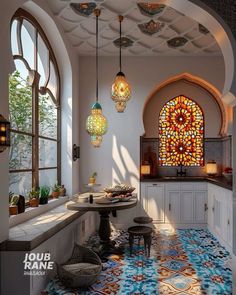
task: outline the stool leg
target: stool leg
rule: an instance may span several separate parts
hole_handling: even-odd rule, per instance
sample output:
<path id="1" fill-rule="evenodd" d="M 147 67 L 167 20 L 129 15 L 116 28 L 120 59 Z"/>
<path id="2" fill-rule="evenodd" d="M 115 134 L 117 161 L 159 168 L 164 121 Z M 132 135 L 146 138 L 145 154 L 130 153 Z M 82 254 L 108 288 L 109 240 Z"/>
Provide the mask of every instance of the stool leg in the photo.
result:
<path id="1" fill-rule="evenodd" d="M 129 239 L 130 253 L 130 257 L 132 254 L 132 250 L 134 238 L 132 234 L 129 234 Z"/>
<path id="2" fill-rule="evenodd" d="M 146 256 L 147 248 L 146 237 L 144 236 L 143 235 L 144 243 L 144 253 Z"/>
<path id="3" fill-rule="evenodd" d="M 138 236 L 138 246 L 140 246 L 140 244 L 141 236 Z"/>
<path id="4" fill-rule="evenodd" d="M 147 256 L 150 257 L 150 251 L 152 239 L 152 236 L 150 235 L 146 236 L 144 236 L 145 250 L 145 254 L 146 252 L 146 248 L 147 250 Z"/>

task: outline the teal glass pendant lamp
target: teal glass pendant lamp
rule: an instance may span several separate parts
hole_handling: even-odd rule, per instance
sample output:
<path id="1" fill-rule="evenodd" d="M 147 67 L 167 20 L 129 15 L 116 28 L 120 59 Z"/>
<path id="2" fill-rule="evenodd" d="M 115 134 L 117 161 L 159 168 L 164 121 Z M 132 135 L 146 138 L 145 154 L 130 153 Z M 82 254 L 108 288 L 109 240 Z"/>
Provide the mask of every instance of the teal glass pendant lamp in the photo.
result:
<path id="1" fill-rule="evenodd" d="M 122 43 L 121 32 L 121 24 L 123 20 L 123 16 L 119 15 L 120 31 L 119 53 L 119 63 L 120 69 L 116 76 L 114 83 L 112 84 L 111 97 L 115 104 L 117 112 L 121 113 L 125 111 L 127 101 L 130 99 L 131 95 L 131 88 L 129 84 L 126 79 L 125 74 L 121 71 L 122 66 L 121 57 Z"/>
<path id="2" fill-rule="evenodd" d="M 106 117 L 102 114 L 102 109 L 101 105 L 98 101 L 98 18 L 100 15 L 100 10 L 95 8 L 94 13 L 96 17 L 96 102 L 92 105 L 91 112 L 86 121 L 86 130 L 89 134 L 91 138 L 91 144 L 95 147 L 100 147 L 102 141 L 102 137 L 107 131 L 108 126 Z"/>

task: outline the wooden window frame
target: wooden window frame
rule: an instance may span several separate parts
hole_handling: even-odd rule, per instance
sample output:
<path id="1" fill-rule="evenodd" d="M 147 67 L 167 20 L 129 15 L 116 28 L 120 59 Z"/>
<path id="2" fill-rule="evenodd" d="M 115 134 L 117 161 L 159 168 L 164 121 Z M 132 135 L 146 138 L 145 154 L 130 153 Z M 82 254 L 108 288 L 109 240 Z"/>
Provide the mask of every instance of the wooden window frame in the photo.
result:
<path id="1" fill-rule="evenodd" d="M 61 181 L 61 119 L 60 96 L 60 78 L 58 65 L 51 46 L 42 28 L 35 18 L 28 12 L 22 9 L 18 9 L 12 18 L 11 23 L 12 26 L 13 21 L 17 20 L 17 39 L 19 47 L 19 54 L 15 55 L 13 53 L 13 59 L 22 61 L 28 70 L 32 89 L 32 132 L 27 132 L 11 129 L 11 132 L 24 135 L 31 136 L 32 138 L 32 165 L 31 169 L 22 169 L 10 170 L 9 173 L 32 172 L 32 187 L 39 187 L 39 172 L 44 170 L 57 169 L 57 180 L 60 185 Z M 54 104 L 57 111 L 57 139 L 45 136 L 39 134 L 39 95 L 48 93 L 53 101 Z M 29 64 L 23 55 L 23 49 L 21 37 L 21 28 L 24 20 L 28 21 L 35 29 L 36 42 L 34 48 L 34 66 L 35 70 L 30 68 Z M 57 167 L 39 167 L 39 139 L 44 139 L 57 142 Z M 48 58 L 48 64 L 46 81 L 44 87 L 39 88 L 40 75 L 37 71 L 37 66 L 38 38 L 39 34 L 47 48 L 49 53 Z M 55 70 L 57 85 L 56 95 L 54 96 L 47 86 L 50 78 L 50 62 L 52 62 Z"/>

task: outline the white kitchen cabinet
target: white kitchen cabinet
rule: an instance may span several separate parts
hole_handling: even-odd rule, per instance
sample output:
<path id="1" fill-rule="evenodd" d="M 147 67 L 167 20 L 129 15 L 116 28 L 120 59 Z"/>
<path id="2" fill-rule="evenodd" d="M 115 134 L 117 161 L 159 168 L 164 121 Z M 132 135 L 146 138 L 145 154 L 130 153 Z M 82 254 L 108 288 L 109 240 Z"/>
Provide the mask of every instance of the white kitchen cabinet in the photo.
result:
<path id="1" fill-rule="evenodd" d="M 180 222 L 183 223 L 194 223 L 194 192 L 192 191 L 183 191 L 182 193 L 181 191 L 180 202 Z"/>
<path id="2" fill-rule="evenodd" d="M 206 224 L 207 196 L 207 184 L 201 182 L 197 184 L 192 182 L 184 182 L 178 183 L 178 182 L 173 185 L 172 183 L 166 183 L 166 209 L 169 223 L 176 224 L 181 224 L 185 225 L 192 224 Z"/>
<path id="3" fill-rule="evenodd" d="M 175 223 L 180 223 L 180 192 L 178 191 L 170 191 L 166 190 L 166 223 L 172 223 L 177 224 Z"/>
<path id="4" fill-rule="evenodd" d="M 210 230 L 213 230 L 214 226 L 214 188 L 213 186 L 209 184 L 208 187 L 208 213 L 207 220 L 208 226 Z"/>
<path id="5" fill-rule="evenodd" d="M 164 189 L 164 184 L 150 183 L 149 185 L 149 183 L 145 185 L 145 189 L 141 191 L 145 194 L 142 196 L 143 200 L 143 206 L 147 214 L 152 218 L 154 223 L 164 223 L 165 219 L 165 210 Z"/>
<path id="6" fill-rule="evenodd" d="M 208 202 L 207 199 L 207 192 L 205 191 L 195 191 L 194 194 L 194 221 L 197 223 L 206 223 L 207 221 Z"/>
<path id="7" fill-rule="evenodd" d="M 232 242 L 233 234 L 232 221 L 233 223 L 232 214 L 232 191 L 223 188 L 213 184 L 208 184 L 208 199 L 209 203 L 208 218 L 208 226 L 209 230 L 213 233 L 228 250 L 232 250 Z"/>

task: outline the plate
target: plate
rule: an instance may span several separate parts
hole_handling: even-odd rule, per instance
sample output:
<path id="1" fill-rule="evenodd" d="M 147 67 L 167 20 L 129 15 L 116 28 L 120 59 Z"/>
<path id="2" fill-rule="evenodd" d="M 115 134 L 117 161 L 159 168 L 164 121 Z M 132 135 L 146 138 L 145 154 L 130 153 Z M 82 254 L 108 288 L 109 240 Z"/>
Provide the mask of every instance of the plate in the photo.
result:
<path id="1" fill-rule="evenodd" d="M 100 204 L 111 204 L 119 202 L 119 199 L 115 198 L 113 199 L 103 198 L 99 198 L 101 199 L 97 199 L 95 202 L 95 203 Z"/>
<path id="2" fill-rule="evenodd" d="M 124 197 L 122 198 L 118 196 L 113 198 L 120 200 L 118 201 L 122 202 L 126 202 L 130 200 L 131 200 L 132 196 Z"/>

